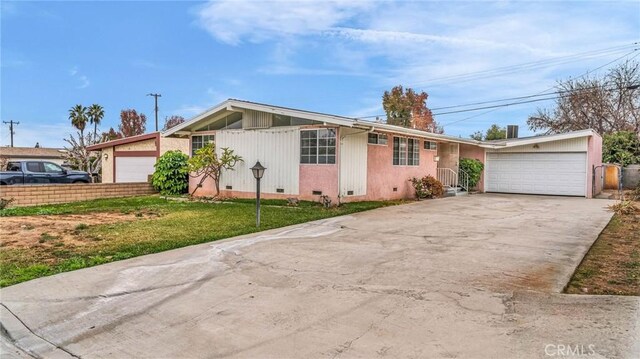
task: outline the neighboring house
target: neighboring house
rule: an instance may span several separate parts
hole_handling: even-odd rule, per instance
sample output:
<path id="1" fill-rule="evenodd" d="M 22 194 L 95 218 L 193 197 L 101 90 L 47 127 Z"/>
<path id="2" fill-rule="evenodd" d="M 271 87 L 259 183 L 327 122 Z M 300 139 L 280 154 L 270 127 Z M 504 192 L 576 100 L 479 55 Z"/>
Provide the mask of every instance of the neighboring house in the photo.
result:
<path id="1" fill-rule="evenodd" d="M 152 133 L 129 137 L 96 144 L 88 147 L 89 151 L 99 151 L 102 163 L 102 183 L 147 182 L 154 171 L 154 166 L 158 157 L 170 150 L 179 150 L 185 153 L 189 152 L 189 141 L 185 139 L 164 137 L 160 136 L 159 132 Z"/>
<path id="2" fill-rule="evenodd" d="M 455 187 L 461 184 L 458 163 L 460 158 L 476 158 L 487 165 L 479 189 L 493 192 L 572 195 L 592 197 L 591 168 L 600 164 L 601 152 L 601 138 L 592 130 L 554 136 L 541 136 L 524 139 L 512 139 L 496 142 L 484 142 L 433 133 L 391 125 L 358 120 L 351 118 L 230 99 L 186 122 L 164 132 L 161 137 L 188 139 L 190 155 L 207 143 L 215 140 L 217 148 L 229 147 L 244 159 L 234 170 L 222 172 L 220 187 L 222 196 L 249 198 L 255 196 L 255 182 L 250 169 L 258 161 L 267 168 L 261 183 L 264 198 L 280 198 L 295 197 L 305 200 L 318 200 L 322 194 L 328 196 L 335 202 L 412 198 L 415 192 L 409 182 L 410 177 L 435 176 L 446 185 Z M 207 180 L 195 194 L 202 196 L 215 195 L 215 185 Z M 190 178 L 190 193 L 194 190 L 200 179 Z"/>
<path id="3" fill-rule="evenodd" d="M 65 150 L 60 148 L 24 147 L 0 147 L 0 159 L 4 161 L 39 160 L 48 161 L 61 165 L 65 164 Z"/>

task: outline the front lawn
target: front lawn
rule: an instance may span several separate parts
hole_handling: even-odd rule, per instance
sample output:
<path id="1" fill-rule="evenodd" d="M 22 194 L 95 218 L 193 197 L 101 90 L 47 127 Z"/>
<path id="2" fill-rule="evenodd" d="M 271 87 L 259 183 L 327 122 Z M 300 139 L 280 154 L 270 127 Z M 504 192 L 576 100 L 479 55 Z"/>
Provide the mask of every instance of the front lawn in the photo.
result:
<path id="1" fill-rule="evenodd" d="M 222 203 L 180 202 L 162 199 L 156 196 L 96 200 L 65 204 L 0 210 L 0 241 L 2 248 L 0 252 L 0 287 L 7 286 L 40 277 L 133 257 L 255 232 L 255 206 L 253 201 L 240 200 Z M 315 203 L 302 201 L 298 207 L 286 207 L 286 201 L 266 200 L 262 202 L 261 230 L 265 230 L 402 203 L 397 201 L 379 202 L 363 202 L 344 204 L 337 208 L 325 209 Z"/>

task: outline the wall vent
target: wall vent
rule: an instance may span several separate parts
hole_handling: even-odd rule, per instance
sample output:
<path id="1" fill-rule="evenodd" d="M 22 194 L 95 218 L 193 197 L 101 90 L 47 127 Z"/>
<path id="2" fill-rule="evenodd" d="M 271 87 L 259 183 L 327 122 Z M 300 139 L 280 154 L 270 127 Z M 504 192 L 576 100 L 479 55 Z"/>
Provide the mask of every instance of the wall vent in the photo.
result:
<path id="1" fill-rule="evenodd" d="M 276 191 L 278 193 L 284 193 L 284 189 L 282 188 L 277 188 Z"/>
<path id="2" fill-rule="evenodd" d="M 398 187 L 397 189 L 397 187 L 393 187 L 393 192 L 397 192 Z"/>
<path id="3" fill-rule="evenodd" d="M 354 193 L 354 191 L 350 190 L 348 192 L 347 190 L 347 195 L 353 195 Z"/>
<path id="4" fill-rule="evenodd" d="M 313 193 L 311 194 L 316 195 L 322 195 L 322 191 L 315 190 L 311 192 Z"/>
<path id="5" fill-rule="evenodd" d="M 230 185 L 226 185 L 228 186 L 225 186 L 226 190 L 231 190 L 234 188 Z"/>

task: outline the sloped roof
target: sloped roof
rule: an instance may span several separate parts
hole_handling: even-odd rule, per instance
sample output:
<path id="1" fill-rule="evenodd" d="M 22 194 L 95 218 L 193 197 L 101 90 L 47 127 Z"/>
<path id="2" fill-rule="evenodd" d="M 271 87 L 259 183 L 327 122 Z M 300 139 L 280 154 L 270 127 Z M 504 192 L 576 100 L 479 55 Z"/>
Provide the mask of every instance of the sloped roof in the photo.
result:
<path id="1" fill-rule="evenodd" d="M 585 136 L 598 135 L 592 130 L 578 131 L 560 135 L 539 136 L 496 141 L 479 141 L 465 138 L 433 133 L 421 130 L 375 122 L 362 120 L 354 118 L 272 105 L 236 99 L 228 99 L 217 105 L 172 128 L 161 133 L 162 136 L 170 136 L 179 132 L 192 129 L 202 121 L 206 121 L 218 115 L 239 110 L 252 110 L 307 119 L 330 124 L 363 129 L 371 131 L 379 131 L 400 134 L 434 140 L 441 140 L 451 142 L 469 144 L 490 148 L 500 148 L 527 144 L 527 139 L 534 139 L 535 143 Z"/>
<path id="2" fill-rule="evenodd" d="M 66 150 L 59 148 L 49 148 L 21 147 L 0 147 L 0 156 L 7 157 L 14 157 L 37 158 L 63 158 Z"/>
<path id="3" fill-rule="evenodd" d="M 584 130 L 576 131 L 560 134 L 546 135 L 532 136 L 499 140 L 487 141 L 482 142 L 481 147 L 490 148 L 502 148 L 526 145 L 540 143 L 564 140 L 583 137 L 596 136 L 600 136 L 592 129 L 588 129 Z"/>
<path id="4" fill-rule="evenodd" d="M 199 123 L 226 111 L 245 110 L 253 110 L 317 121 L 335 125 L 358 128 L 369 130 L 377 130 L 436 140 L 446 140 L 452 142 L 475 144 L 481 143 L 479 141 L 452 136 L 437 134 L 421 130 L 413 129 L 387 124 L 361 120 L 354 118 L 323 113 L 303 110 L 236 99 L 228 99 L 183 123 L 161 133 L 163 137 L 170 136 L 175 134 L 180 131 L 189 130 Z"/>
<path id="5" fill-rule="evenodd" d="M 138 142 L 153 139 L 159 136 L 159 132 L 153 132 L 151 133 L 145 134 L 127 137 L 120 139 L 113 140 L 100 143 L 93 145 L 87 147 L 87 150 L 92 151 L 100 150 L 101 149 L 120 145 Z"/>

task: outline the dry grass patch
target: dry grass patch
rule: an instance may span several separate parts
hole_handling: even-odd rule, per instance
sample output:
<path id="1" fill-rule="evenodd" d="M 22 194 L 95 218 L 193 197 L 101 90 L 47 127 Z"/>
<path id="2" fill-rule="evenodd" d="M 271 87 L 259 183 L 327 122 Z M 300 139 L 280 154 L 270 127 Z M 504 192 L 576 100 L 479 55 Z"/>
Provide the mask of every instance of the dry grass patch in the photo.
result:
<path id="1" fill-rule="evenodd" d="M 603 231 L 576 270 L 567 287 L 566 293 L 581 294 L 604 294 L 627 295 L 640 295 L 640 213 L 638 209 L 638 202 L 620 202 L 612 207 L 615 213 L 611 221 Z"/>

